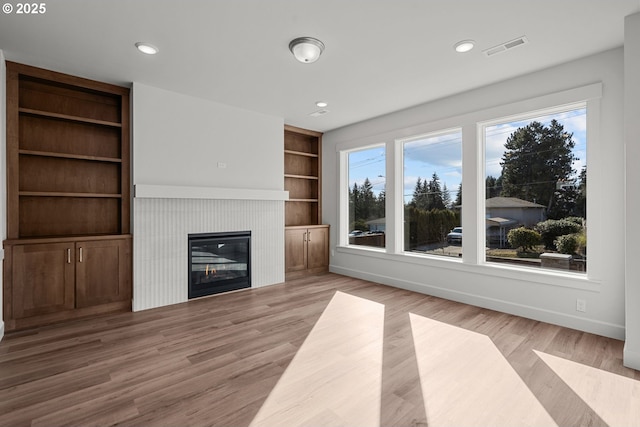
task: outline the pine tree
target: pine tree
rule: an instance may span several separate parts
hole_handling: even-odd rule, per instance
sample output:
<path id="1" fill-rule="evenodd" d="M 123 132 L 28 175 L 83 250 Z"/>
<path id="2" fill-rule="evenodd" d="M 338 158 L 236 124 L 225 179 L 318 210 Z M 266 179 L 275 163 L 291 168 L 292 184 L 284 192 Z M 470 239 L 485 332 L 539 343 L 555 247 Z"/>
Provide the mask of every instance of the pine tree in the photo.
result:
<path id="1" fill-rule="evenodd" d="M 572 168 L 573 161 L 577 160 L 572 151 L 575 145 L 571 134 L 564 131 L 564 127 L 554 119 L 548 127 L 535 121 L 511 134 L 504 145 L 506 149 L 502 158 L 502 196 L 518 198 L 546 205 L 550 212 L 556 199 L 556 182 L 565 181 L 575 172 Z"/>
<path id="2" fill-rule="evenodd" d="M 432 176 L 432 180 L 428 183 L 428 205 L 427 210 L 436 209 L 445 209 L 445 206 L 442 195 L 442 190 L 440 184 L 439 177 L 435 171 Z"/>
<path id="3" fill-rule="evenodd" d="M 450 209 L 452 203 L 451 196 L 447 187 L 446 182 L 443 186 L 442 193 L 442 200 L 445 207 L 445 208 Z"/>
<path id="4" fill-rule="evenodd" d="M 462 183 L 460 183 L 458 187 L 458 188 L 456 196 L 454 203 L 454 207 L 460 207 L 462 204 Z"/>

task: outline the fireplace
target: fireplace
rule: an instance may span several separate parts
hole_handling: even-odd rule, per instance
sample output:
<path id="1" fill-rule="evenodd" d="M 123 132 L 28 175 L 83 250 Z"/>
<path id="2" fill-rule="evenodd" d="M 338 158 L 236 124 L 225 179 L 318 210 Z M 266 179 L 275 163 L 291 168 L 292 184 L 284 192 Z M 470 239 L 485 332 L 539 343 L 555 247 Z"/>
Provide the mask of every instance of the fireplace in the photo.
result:
<path id="1" fill-rule="evenodd" d="M 188 234 L 189 248 L 189 277 L 188 298 L 190 299 L 223 292 L 251 287 L 250 251 L 251 243 L 251 232 L 247 231 L 235 232 L 192 234 Z"/>

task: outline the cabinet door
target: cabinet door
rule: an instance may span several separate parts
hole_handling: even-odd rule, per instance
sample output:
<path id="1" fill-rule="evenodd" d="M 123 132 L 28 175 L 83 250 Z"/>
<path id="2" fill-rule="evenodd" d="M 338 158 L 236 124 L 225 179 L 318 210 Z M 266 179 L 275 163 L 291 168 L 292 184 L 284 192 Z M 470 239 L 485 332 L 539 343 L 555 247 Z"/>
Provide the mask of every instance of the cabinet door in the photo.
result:
<path id="1" fill-rule="evenodd" d="M 50 243 L 48 244 L 40 244 L 18 245 L 13 247 L 12 256 L 12 270 L 13 274 L 12 287 L 12 302 L 13 318 L 17 319 L 74 309 L 74 243 Z"/>
<path id="2" fill-rule="evenodd" d="M 76 307 L 79 308 L 127 300 L 131 298 L 131 284 L 130 239 L 117 239 L 113 240 L 83 241 L 76 243 Z"/>
<path id="3" fill-rule="evenodd" d="M 327 227 L 321 227 L 317 228 L 308 228 L 307 233 L 308 256 L 307 267 L 309 269 L 327 267 L 329 263 L 328 250 L 328 243 L 329 235 Z"/>
<path id="4" fill-rule="evenodd" d="M 304 270 L 308 267 L 306 262 L 307 256 L 306 229 L 302 228 L 294 228 L 292 229 L 285 229 L 285 272 L 291 272 Z"/>

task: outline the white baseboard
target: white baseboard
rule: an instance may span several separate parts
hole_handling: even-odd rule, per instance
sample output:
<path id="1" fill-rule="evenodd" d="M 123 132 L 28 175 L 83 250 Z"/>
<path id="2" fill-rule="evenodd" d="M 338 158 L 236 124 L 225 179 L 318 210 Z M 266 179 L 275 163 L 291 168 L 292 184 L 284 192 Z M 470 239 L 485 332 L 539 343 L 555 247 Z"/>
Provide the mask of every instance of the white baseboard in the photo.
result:
<path id="1" fill-rule="evenodd" d="M 624 366 L 640 371 L 640 352 L 633 352 L 629 350 L 627 344 L 625 344 L 623 352 L 623 362 Z"/>
<path id="2" fill-rule="evenodd" d="M 603 336 L 621 340 L 625 339 L 625 329 L 623 325 L 617 325 L 544 309 L 537 307 L 524 305 L 507 301 L 430 285 L 405 280 L 337 266 L 330 266 L 331 272 L 374 282 L 467 304 L 515 315 Z"/>
<path id="3" fill-rule="evenodd" d="M 5 330 L 4 322 L 1 319 L 0 321 L 0 340 L 1 342 L 4 336 Z"/>

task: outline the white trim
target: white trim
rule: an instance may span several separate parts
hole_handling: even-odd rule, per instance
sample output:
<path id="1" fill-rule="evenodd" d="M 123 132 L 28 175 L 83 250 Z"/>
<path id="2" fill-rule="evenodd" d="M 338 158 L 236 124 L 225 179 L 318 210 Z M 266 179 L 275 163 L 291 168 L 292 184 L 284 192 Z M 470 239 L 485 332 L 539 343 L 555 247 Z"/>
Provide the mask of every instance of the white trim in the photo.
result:
<path id="1" fill-rule="evenodd" d="M 629 346 L 625 343 L 623 351 L 623 365 L 629 368 L 635 369 L 636 370 L 640 370 L 640 353 L 632 351 L 628 349 Z M 623 339 L 625 338 L 620 338 Z"/>
<path id="2" fill-rule="evenodd" d="M 508 267 L 492 265 L 486 262 L 484 227 L 485 216 L 484 193 L 485 144 L 483 126 L 522 118 L 534 117 L 538 114 L 550 114 L 574 109 L 578 106 L 587 108 L 587 119 L 588 157 L 595 156 L 599 146 L 599 133 L 600 100 L 603 88 L 603 83 L 595 83 L 566 90 L 446 118 L 432 122 L 419 124 L 337 143 L 335 147 L 340 161 L 338 181 L 338 227 L 337 246 L 348 247 L 348 194 L 345 190 L 348 185 L 348 153 L 382 145 L 381 141 L 396 141 L 405 141 L 420 137 L 445 133 L 458 128 L 462 133 L 463 189 L 462 226 L 470 230 L 464 246 L 462 263 L 457 263 L 458 266 L 488 266 L 496 272 L 509 271 Z M 393 244 L 387 244 L 386 251 L 382 251 L 382 256 L 391 257 L 402 252 L 403 244 L 403 212 L 387 209 L 387 226 L 393 221 L 394 236 L 387 233 L 387 239 L 393 239 Z M 576 273 L 585 279 L 582 283 L 599 283 L 603 268 L 598 265 L 599 261 L 597 245 L 601 239 L 599 230 L 594 233 L 593 226 L 589 232 L 591 262 L 587 273 Z M 394 186 L 386 189 L 393 191 L 395 203 L 403 203 L 403 198 L 394 193 L 403 194 L 403 172 L 402 153 L 396 148 L 391 159 L 388 152 L 386 170 L 389 177 L 389 168 L 393 167 Z M 537 280 L 547 274 L 547 270 L 513 266 L 510 268 L 522 272 L 520 281 L 532 276 Z M 595 219 L 594 224 L 600 219 L 599 208 L 590 203 L 587 207 L 589 217 Z M 594 166 L 589 174 L 599 179 L 598 170 Z M 587 198 L 597 192 L 592 184 Z M 573 273 L 560 273 L 559 277 L 571 277 Z M 558 279 L 558 273 L 551 272 L 554 281 Z M 370 253 L 380 256 L 381 252 L 377 250 Z M 370 252 L 359 252 L 365 255 Z"/>
<path id="3" fill-rule="evenodd" d="M 136 184 L 134 188 L 134 198 L 141 198 L 178 199 L 199 199 L 222 200 L 255 200 L 284 201 L 289 199 L 289 191 L 234 188 L 204 187 L 161 185 Z"/>
<path id="4" fill-rule="evenodd" d="M 350 245 L 352 246 L 339 246 L 335 248 L 336 252 L 366 257 L 418 265 L 428 267 L 451 270 L 485 276 L 546 285 L 577 289 L 597 293 L 601 292 L 602 283 L 591 279 L 581 273 L 573 273 L 560 270 L 533 268 L 495 263 L 477 264 L 468 264 L 457 258 L 407 252 L 400 254 L 388 254 L 382 248 L 378 248 Z"/>
<path id="5" fill-rule="evenodd" d="M 493 310 L 544 322 L 558 325 L 616 339 L 624 339 L 625 329 L 623 325 L 618 325 L 540 308 L 507 301 L 430 285 L 362 271 L 344 267 L 333 266 L 329 266 L 331 272 L 416 292 Z M 637 355 L 630 356 L 631 363 L 636 363 L 632 360 L 640 362 L 640 358 L 631 360 Z"/>

